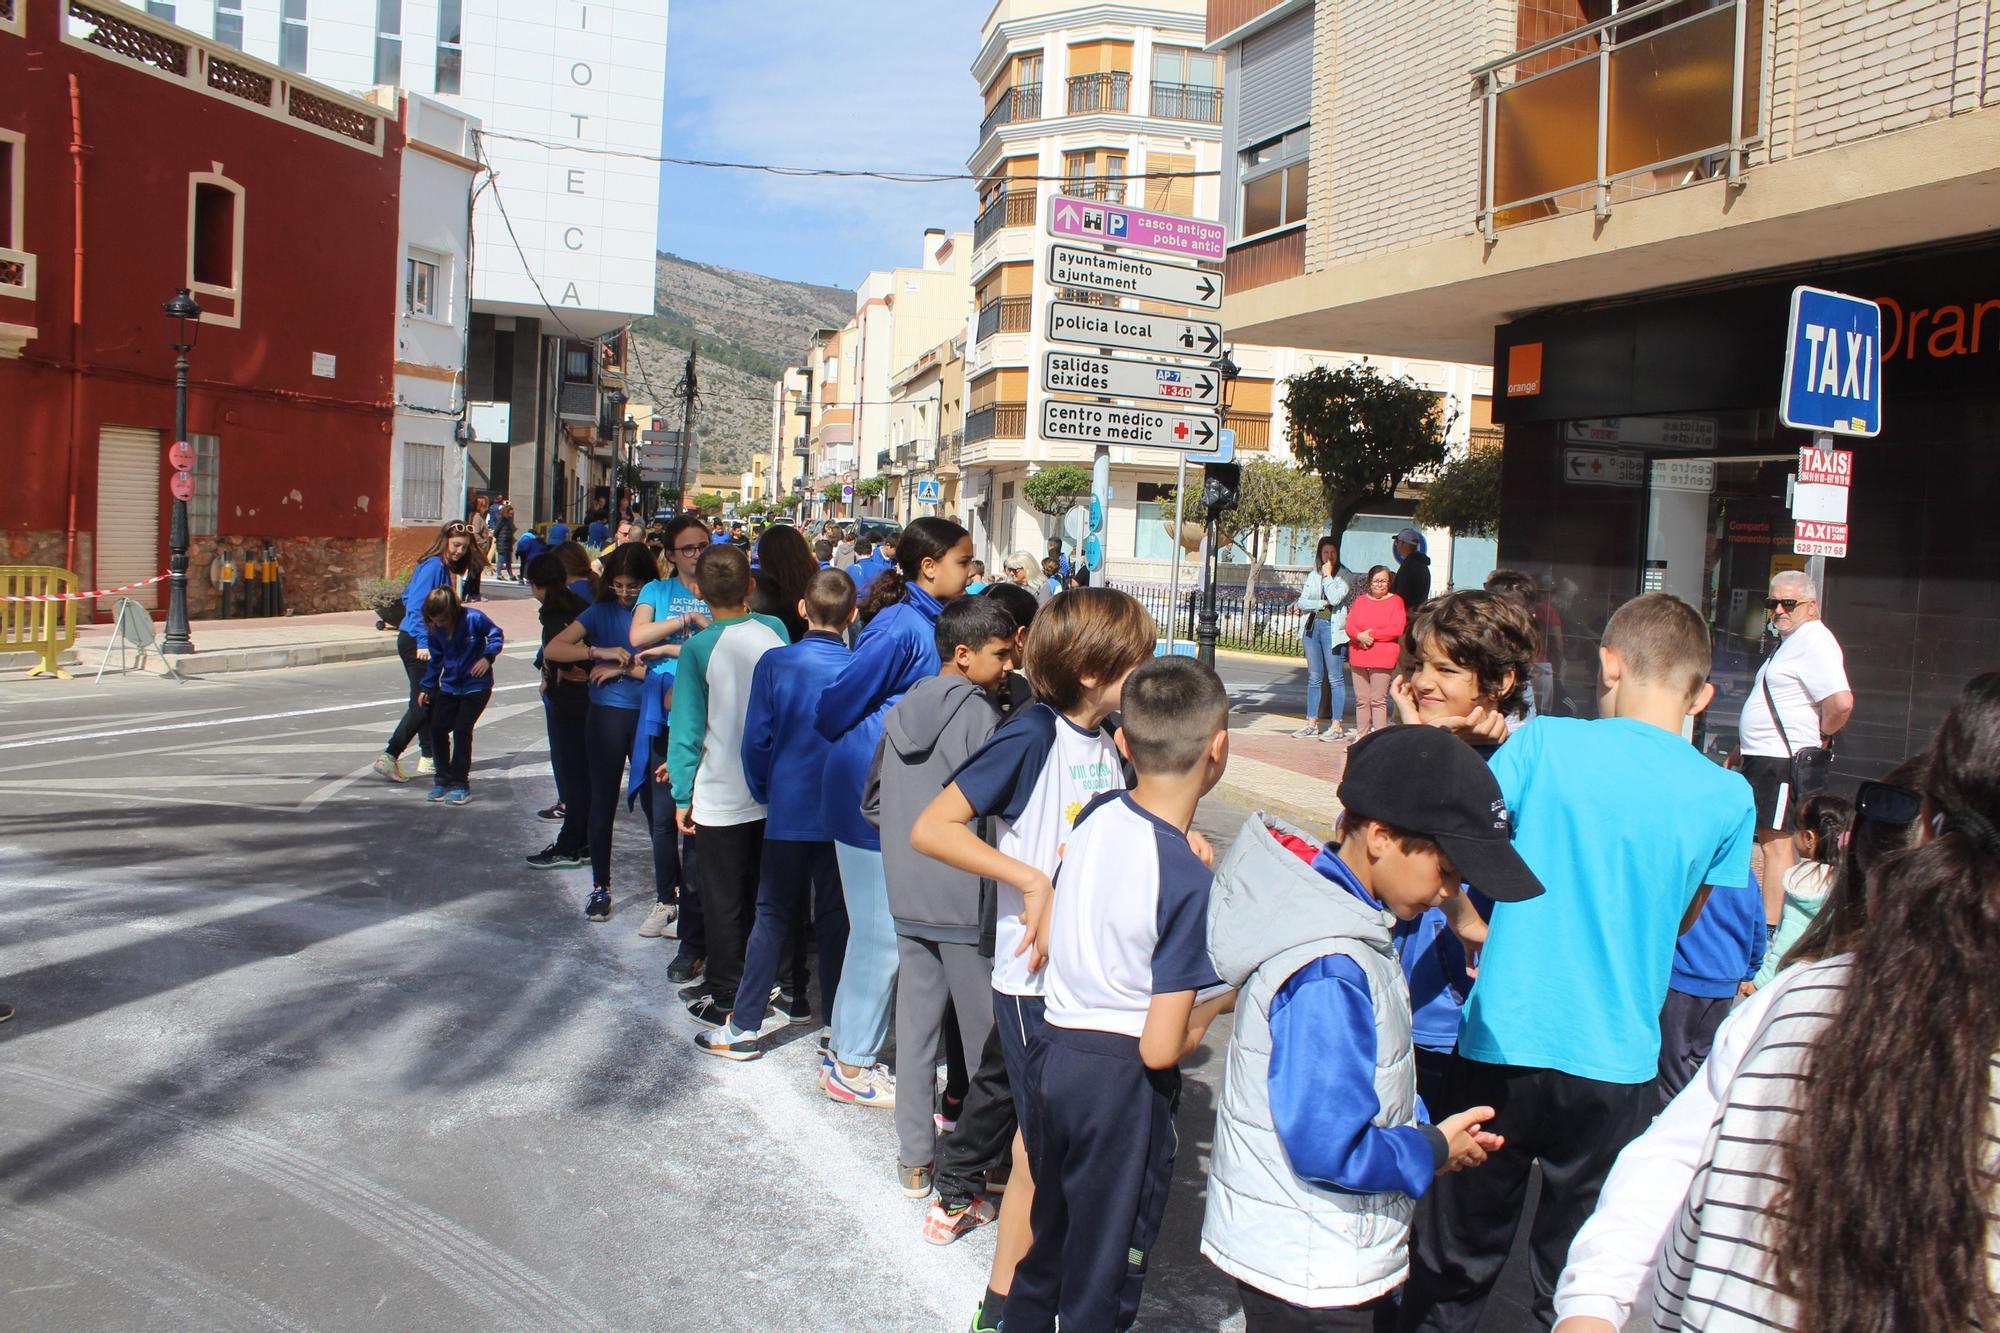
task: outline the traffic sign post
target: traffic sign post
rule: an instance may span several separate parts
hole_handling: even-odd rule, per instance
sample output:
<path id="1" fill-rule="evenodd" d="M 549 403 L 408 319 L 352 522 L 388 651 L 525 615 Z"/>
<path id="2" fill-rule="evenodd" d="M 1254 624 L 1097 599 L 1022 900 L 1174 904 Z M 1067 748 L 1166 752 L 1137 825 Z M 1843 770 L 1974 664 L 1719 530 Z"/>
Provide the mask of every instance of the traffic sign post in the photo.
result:
<path id="1" fill-rule="evenodd" d="M 1213 321 L 1141 313 L 1057 300 L 1049 303 L 1046 334 L 1050 341 L 1100 348 L 1119 349 L 1210 361 L 1222 346 L 1222 327 Z"/>
<path id="2" fill-rule="evenodd" d="M 1112 295 L 1211 309 L 1221 308 L 1224 282 L 1220 273 L 1126 254 L 1117 254 L 1061 243 L 1051 245 L 1048 254 L 1048 280 L 1054 287 L 1086 289 Z"/>
<path id="3" fill-rule="evenodd" d="M 1214 416 L 1141 408 L 1130 408 L 1045 398 L 1042 405 L 1041 434 L 1050 441 L 1108 446 L 1113 444 L 1192 451 L 1211 448 L 1217 435 L 1217 424 Z"/>
<path id="4" fill-rule="evenodd" d="M 1881 309 L 1873 300 L 1801 285 L 1792 292 L 1780 410 L 1780 421 L 1792 428 L 1852 436 L 1874 437 L 1882 426 Z"/>
<path id="5" fill-rule="evenodd" d="M 1226 257 L 1226 232 L 1220 224 L 1180 215 L 1092 202 L 1054 193 L 1049 199 L 1047 219 L 1048 234 L 1060 239 L 1132 248 L 1221 263 Z"/>
<path id="6" fill-rule="evenodd" d="M 1220 375 L 1209 369 L 1081 353 L 1050 350 L 1043 358 L 1042 388 L 1046 391 L 1085 394 L 1108 398 L 1211 407 L 1219 401 Z"/>

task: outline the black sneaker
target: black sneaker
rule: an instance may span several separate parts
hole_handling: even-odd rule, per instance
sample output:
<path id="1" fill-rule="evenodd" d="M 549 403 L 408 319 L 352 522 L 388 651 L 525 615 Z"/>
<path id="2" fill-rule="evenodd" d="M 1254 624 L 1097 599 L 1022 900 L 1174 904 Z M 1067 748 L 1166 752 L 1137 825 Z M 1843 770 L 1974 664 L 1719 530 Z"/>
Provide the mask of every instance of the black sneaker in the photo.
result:
<path id="1" fill-rule="evenodd" d="M 0 1022 L 4 1022 L 14 1017 L 15 1011 L 14 1007 L 10 1005 L 0 1004 Z"/>
<path id="2" fill-rule="evenodd" d="M 561 849 L 557 844 L 551 843 L 539 852 L 525 857 L 526 863 L 535 868 L 573 868 L 588 864 L 588 858 L 580 853 Z"/>
<path id="3" fill-rule="evenodd" d="M 538 811 L 538 817 L 545 820 L 559 821 L 565 818 L 566 814 L 565 804 L 560 800 L 551 806 Z"/>
<path id="4" fill-rule="evenodd" d="M 771 1012 L 788 1023 L 802 1024 L 810 1021 L 812 1014 L 810 1003 L 804 995 L 778 990 L 771 1003 Z"/>
<path id="5" fill-rule="evenodd" d="M 700 995 L 685 1006 L 689 1017 L 698 1023 L 711 1028 L 721 1027 L 730 1016 L 730 1007 L 722 1003 L 713 995 Z"/>
<path id="6" fill-rule="evenodd" d="M 679 953 L 669 965 L 667 977 L 670 983 L 681 984 L 693 981 L 702 974 L 705 960 Z"/>
<path id="7" fill-rule="evenodd" d="M 684 1003 L 692 1002 L 699 997 L 712 993 L 710 987 L 704 982 L 698 982 L 682 987 L 678 993 L 679 999 Z"/>
<path id="8" fill-rule="evenodd" d="M 587 900 L 584 914 L 587 920 L 594 922 L 606 922 L 611 916 L 611 898 L 607 887 L 597 886 Z"/>

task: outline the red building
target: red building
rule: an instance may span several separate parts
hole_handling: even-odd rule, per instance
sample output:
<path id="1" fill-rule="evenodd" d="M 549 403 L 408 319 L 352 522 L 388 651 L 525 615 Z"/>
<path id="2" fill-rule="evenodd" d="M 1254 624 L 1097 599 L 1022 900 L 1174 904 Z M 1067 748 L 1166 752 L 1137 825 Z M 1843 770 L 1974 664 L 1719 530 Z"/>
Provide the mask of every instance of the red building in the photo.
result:
<path id="1" fill-rule="evenodd" d="M 192 614 L 213 613 L 217 552 L 275 545 L 293 610 L 353 609 L 358 579 L 383 573 L 388 530 L 401 128 L 381 109 L 130 9 L 71 0 L 0 0 L 0 460 L 0 562 L 63 565 L 103 589 L 166 570 L 175 355 L 162 303 L 186 286 L 205 311 L 192 357 L 188 433 L 196 452 L 189 595 Z M 164 609 L 164 585 L 144 590 L 143 604 Z"/>

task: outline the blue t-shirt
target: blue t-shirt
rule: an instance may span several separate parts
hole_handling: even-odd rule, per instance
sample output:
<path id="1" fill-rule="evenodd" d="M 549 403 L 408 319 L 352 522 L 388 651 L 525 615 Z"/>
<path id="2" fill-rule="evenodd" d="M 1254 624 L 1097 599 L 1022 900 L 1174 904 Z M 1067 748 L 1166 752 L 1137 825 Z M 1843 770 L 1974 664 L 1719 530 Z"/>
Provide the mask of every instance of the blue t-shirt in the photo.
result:
<path id="1" fill-rule="evenodd" d="M 632 650 L 629 635 L 633 611 L 614 599 L 595 601 L 577 618 L 585 627 L 585 641 L 594 648 L 621 647 Z M 605 684 L 593 682 L 589 688 L 592 706 L 607 706 L 638 710 L 642 700 L 642 681 L 628 676 L 621 676 Z"/>
<path id="2" fill-rule="evenodd" d="M 587 528 L 586 542 L 594 549 L 603 547 L 609 540 L 610 536 L 610 530 L 607 524 L 601 521 L 593 521 Z"/>
<path id="3" fill-rule="evenodd" d="M 706 616 L 710 613 L 708 605 L 677 577 L 652 580 L 641 591 L 637 604 L 651 607 L 654 624 L 691 612 Z M 651 671 L 669 675 L 676 670 L 677 658 L 669 656 L 658 659 L 651 664 Z M 661 642 L 668 644 L 685 644 L 699 630 L 690 626 L 676 632 Z"/>
<path id="4" fill-rule="evenodd" d="M 1458 1047 L 1463 1055 L 1487 1063 L 1557 1069 L 1584 1078 L 1622 1084 L 1649 1082 L 1656 1076 L 1660 1039 L 1658 1017 L 1666 995 L 1681 922 L 1701 884 L 1748 884 L 1755 822 L 1751 790 L 1742 776 L 1711 763 L 1677 734 L 1631 719 L 1586 720 L 1543 716 L 1521 728 L 1491 759 L 1490 766 L 1514 819 L 1516 848 L 1547 892 L 1526 902 L 1495 904 Z"/>

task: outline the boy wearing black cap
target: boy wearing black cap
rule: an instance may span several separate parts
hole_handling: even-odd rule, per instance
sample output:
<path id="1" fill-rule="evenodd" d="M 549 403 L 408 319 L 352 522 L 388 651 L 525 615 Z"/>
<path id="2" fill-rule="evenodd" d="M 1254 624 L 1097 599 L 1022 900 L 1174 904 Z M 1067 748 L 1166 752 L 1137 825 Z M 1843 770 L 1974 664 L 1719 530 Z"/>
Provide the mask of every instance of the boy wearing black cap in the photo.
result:
<path id="1" fill-rule="evenodd" d="M 1208 928 L 1210 955 L 1225 983 L 1241 988 L 1218 1116 L 1202 1245 L 1204 1254 L 1238 1282 L 1249 1329 L 1372 1329 L 1391 1319 L 1391 1295 L 1407 1276 L 1409 1227 L 1415 1202 L 1437 1174 L 1481 1163 L 1502 1141 L 1481 1129 L 1493 1108 L 1476 1106 L 1433 1124 L 1417 1093 L 1409 996 L 1394 948 L 1394 929 L 1455 894 L 1463 879 L 1498 901 L 1520 901 L 1541 894 L 1542 887 L 1511 847 L 1509 817 L 1498 786 L 1474 750 L 1438 727 L 1400 727 L 1372 734 L 1351 748 L 1339 794 L 1345 809 L 1335 841 L 1321 848 L 1262 815 L 1247 823 L 1216 874 Z"/>

